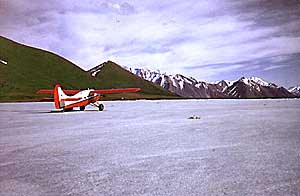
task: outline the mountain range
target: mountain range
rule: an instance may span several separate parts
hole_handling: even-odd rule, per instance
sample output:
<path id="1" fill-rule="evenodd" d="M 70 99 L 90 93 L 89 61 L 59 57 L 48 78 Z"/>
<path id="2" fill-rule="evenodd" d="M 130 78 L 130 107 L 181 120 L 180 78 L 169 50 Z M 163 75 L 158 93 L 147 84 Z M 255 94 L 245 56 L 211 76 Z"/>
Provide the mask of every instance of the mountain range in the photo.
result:
<path id="1" fill-rule="evenodd" d="M 202 81 L 198 81 L 191 77 L 187 77 L 180 74 L 172 75 L 163 74 L 158 71 L 152 71 L 148 69 L 136 68 L 135 69 L 124 67 L 136 75 L 144 79 L 152 82 L 161 86 L 166 89 L 179 95 L 183 97 L 190 98 L 288 98 L 299 97 L 300 93 L 300 88 L 298 87 L 291 88 L 288 90 L 283 87 L 277 85 L 273 83 L 269 82 L 257 77 L 253 77 L 249 78 L 241 77 L 240 79 L 233 81 L 223 80 L 214 83 L 210 83 Z"/>

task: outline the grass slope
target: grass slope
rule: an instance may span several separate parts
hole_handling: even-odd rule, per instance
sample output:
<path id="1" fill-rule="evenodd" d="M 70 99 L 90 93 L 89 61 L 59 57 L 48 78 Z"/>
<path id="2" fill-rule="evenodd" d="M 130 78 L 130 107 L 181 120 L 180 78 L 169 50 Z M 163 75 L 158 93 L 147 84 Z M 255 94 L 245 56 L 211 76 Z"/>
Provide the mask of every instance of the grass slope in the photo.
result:
<path id="1" fill-rule="evenodd" d="M 100 81 L 100 87 L 103 88 L 112 88 L 116 87 L 123 88 L 133 87 L 137 87 L 141 88 L 140 94 L 147 98 L 154 98 L 156 97 L 151 95 L 159 95 L 165 97 L 171 96 L 179 98 L 178 97 L 178 96 L 168 91 L 167 91 L 160 86 L 148 81 L 144 80 L 128 71 L 123 68 L 117 64 L 111 61 L 108 61 L 104 63 L 103 62 L 101 70 L 96 76 Z"/>
<path id="2" fill-rule="evenodd" d="M 117 88 L 129 86 L 136 87 L 134 82 L 131 86 L 126 79 L 126 75 L 120 75 L 113 71 L 107 72 L 113 74 L 111 75 L 100 78 L 91 77 L 89 73 L 83 70 L 71 62 L 53 53 L 23 45 L 8 39 L 0 36 L 0 60 L 7 62 L 7 64 L 0 62 L 0 101 L 13 101 L 32 100 L 42 96 L 35 95 L 35 92 L 40 89 L 52 89 L 56 83 L 60 83 L 64 89 L 109 88 Z M 143 89 L 146 93 L 157 98 L 160 98 L 160 93 L 165 97 L 168 93 L 162 91 L 152 90 L 157 88 L 150 85 L 142 87 L 148 88 L 150 89 Z M 143 93 L 140 94 L 128 95 L 128 97 L 146 98 L 148 97 L 143 97 Z M 113 80 L 112 85 L 103 85 L 110 82 L 105 80 Z M 117 99 L 117 95 L 113 95 L 112 98 Z M 126 82 L 127 86 L 119 85 Z"/>
<path id="3" fill-rule="evenodd" d="M 60 83 L 64 88 L 75 89 L 82 89 L 90 87 L 96 87 L 100 83 L 95 79 L 90 77 L 88 73 L 85 72 L 77 66 L 69 61 L 61 57 L 50 52 L 26 46 L 7 39 L 3 37 L 0 37 L 0 60 L 7 61 L 7 64 L 0 63 L 0 100 L 22 100 L 31 99 L 36 97 L 35 92 L 42 88 L 52 89 L 56 83 Z"/>

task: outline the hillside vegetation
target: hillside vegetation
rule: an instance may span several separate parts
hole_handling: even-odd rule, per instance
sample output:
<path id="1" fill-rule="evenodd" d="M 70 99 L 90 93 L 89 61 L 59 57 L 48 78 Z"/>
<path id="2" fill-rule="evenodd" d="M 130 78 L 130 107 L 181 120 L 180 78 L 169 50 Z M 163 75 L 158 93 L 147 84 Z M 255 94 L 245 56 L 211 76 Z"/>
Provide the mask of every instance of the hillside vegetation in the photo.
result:
<path id="1" fill-rule="evenodd" d="M 121 74 L 120 70 L 115 69 L 116 66 L 109 66 L 103 70 L 103 72 L 111 75 L 107 75 L 102 73 L 100 77 L 92 77 L 89 72 L 83 70 L 68 60 L 53 53 L 21 44 L 0 36 L 0 101 L 12 101 L 37 100 L 42 97 L 34 93 L 40 89 L 52 89 L 59 82 L 64 89 L 109 88 L 134 87 L 140 87 L 143 89 L 141 93 L 130 94 L 121 96 L 124 98 L 161 98 L 162 95 L 165 98 L 169 96 L 174 97 L 174 95 L 154 85 L 143 85 L 141 81 L 137 82 L 133 79 L 127 80 L 127 75 Z M 121 95 L 112 95 L 112 99 L 118 99 Z M 130 78 L 132 74 L 128 74 Z"/>

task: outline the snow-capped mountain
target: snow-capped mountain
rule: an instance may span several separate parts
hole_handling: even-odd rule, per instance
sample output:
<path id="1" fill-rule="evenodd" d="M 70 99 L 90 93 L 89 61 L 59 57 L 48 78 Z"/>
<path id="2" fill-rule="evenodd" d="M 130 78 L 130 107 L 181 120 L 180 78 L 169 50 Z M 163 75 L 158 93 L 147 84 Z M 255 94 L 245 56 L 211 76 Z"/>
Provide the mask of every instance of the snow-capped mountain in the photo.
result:
<path id="1" fill-rule="evenodd" d="M 267 82 L 260 78 L 254 77 L 249 78 L 242 77 L 231 85 L 226 88 L 224 92 L 226 94 L 232 98 L 285 98 L 294 97 L 294 95 L 289 92 L 289 91 L 282 87 L 277 86 L 276 84 Z"/>
<path id="2" fill-rule="evenodd" d="M 223 80 L 215 83 L 210 83 L 202 81 L 198 81 L 191 77 L 187 77 L 180 74 L 172 75 L 168 75 L 165 73 L 160 73 L 160 71 L 152 71 L 148 69 L 143 69 L 139 68 L 131 69 L 130 67 L 129 71 L 142 78 L 157 84 L 168 90 L 177 94 L 183 97 L 194 98 L 273 98 L 290 97 L 294 97 L 294 95 L 284 88 L 280 87 L 273 83 L 268 82 L 260 78 L 256 77 L 247 78 L 243 77 L 238 80 L 234 81 Z"/>
<path id="3" fill-rule="evenodd" d="M 278 86 L 273 83 L 268 82 L 258 77 L 251 77 L 248 79 L 251 83 L 252 81 L 252 85 L 254 83 L 258 84 L 262 86 L 271 87 L 276 87 Z"/>
<path id="4" fill-rule="evenodd" d="M 166 89 L 183 97 L 192 98 L 225 98 L 224 94 L 222 93 L 223 87 L 216 84 L 206 83 L 207 82 L 198 81 L 191 77 L 187 77 L 180 74 L 172 75 L 168 75 L 165 73 L 160 73 L 160 71 L 151 71 L 148 69 L 134 68 L 136 69 L 127 69 L 136 75 L 144 79 L 152 82 L 161 86 Z"/>
<path id="5" fill-rule="evenodd" d="M 296 87 L 292 87 L 288 89 L 288 91 L 298 97 L 300 97 L 300 86 L 294 86 Z"/>

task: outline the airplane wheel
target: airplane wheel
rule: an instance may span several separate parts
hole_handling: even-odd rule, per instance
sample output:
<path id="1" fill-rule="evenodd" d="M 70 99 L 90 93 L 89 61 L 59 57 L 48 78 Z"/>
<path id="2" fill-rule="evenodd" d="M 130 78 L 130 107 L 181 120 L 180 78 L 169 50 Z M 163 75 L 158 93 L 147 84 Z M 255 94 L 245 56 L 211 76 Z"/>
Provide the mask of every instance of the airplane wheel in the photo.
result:
<path id="1" fill-rule="evenodd" d="M 84 111 L 85 110 L 85 106 L 80 106 L 80 111 Z"/>
<path id="2" fill-rule="evenodd" d="M 63 112 L 66 112 L 73 111 L 73 108 L 65 108 L 64 107 Z"/>
<path id="3" fill-rule="evenodd" d="M 99 111 L 103 111 L 104 110 L 104 106 L 105 105 L 101 104 L 98 106 L 99 110 Z"/>

